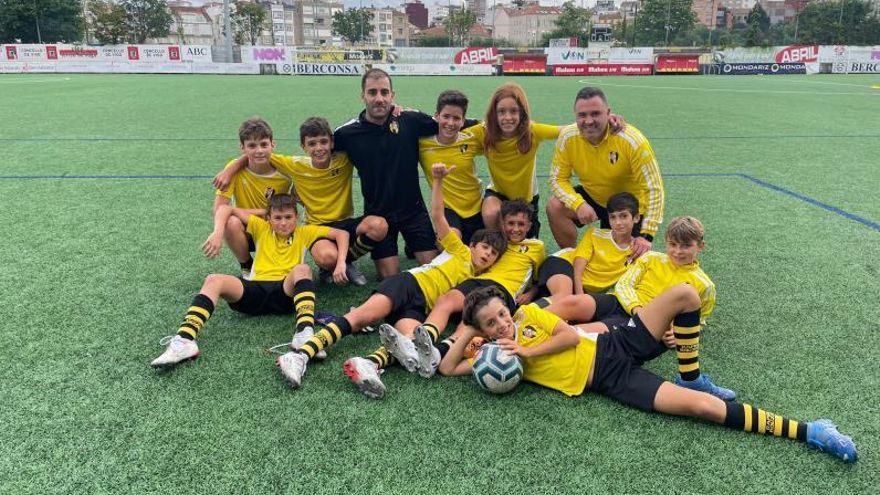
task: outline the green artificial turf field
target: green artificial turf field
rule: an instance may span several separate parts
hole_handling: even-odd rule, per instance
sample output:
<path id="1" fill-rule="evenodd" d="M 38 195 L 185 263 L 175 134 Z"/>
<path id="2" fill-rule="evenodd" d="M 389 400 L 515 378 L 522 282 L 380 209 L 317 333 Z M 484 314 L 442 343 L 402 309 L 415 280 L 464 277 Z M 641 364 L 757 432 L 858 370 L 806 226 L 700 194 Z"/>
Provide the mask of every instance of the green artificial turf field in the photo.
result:
<path id="1" fill-rule="evenodd" d="M 698 216 L 708 228 L 702 265 L 718 286 L 718 307 L 703 334 L 702 368 L 749 403 L 802 421 L 828 416 L 856 440 L 861 460 L 851 466 L 795 442 L 742 433 L 692 420 L 644 414 L 591 394 L 574 399 L 527 383 L 506 397 L 488 396 L 468 378 L 424 380 L 394 368 L 382 375 L 390 391 L 383 402 L 360 395 L 340 371 L 343 360 L 376 348 L 376 335 L 352 336 L 331 350 L 328 361 L 308 367 L 301 390 L 290 390 L 263 349 L 290 338 L 291 318 L 240 316 L 221 303 L 199 339 L 203 357 L 170 372 L 157 374 L 147 363 L 161 352 L 158 339 L 173 332 L 208 272 L 236 273 L 238 267 L 226 249 L 219 260 L 205 260 L 199 248 L 211 229 L 212 174 L 238 152 L 237 127 L 243 119 L 260 114 L 275 126 L 279 152 L 299 154 L 297 125 L 309 115 L 324 115 L 336 126 L 361 111 L 357 78 L 122 75 L 4 75 L 0 77 L 0 201 L 5 245 L 0 280 L 3 363 L 0 369 L 0 493 L 501 493 L 873 493 L 880 482 L 880 426 L 877 329 L 880 288 L 880 173 L 877 168 L 880 97 L 875 76 L 518 78 L 528 93 L 536 122 L 571 123 L 574 93 L 587 83 L 604 88 L 614 109 L 651 139 L 663 172 L 667 194 L 666 221 L 682 213 Z M 471 117 L 481 117 L 490 93 L 504 78 L 400 78 L 394 80 L 399 103 L 431 112 L 438 91 L 459 87 L 471 97 Z M 367 297 L 369 289 L 320 287 L 317 308 L 339 313 Z M 543 207 L 552 145 L 547 142 L 538 154 Z M 677 369 L 671 352 L 649 366 L 669 378 Z M 545 221 L 542 235 L 549 253 L 557 249 Z M 366 259 L 359 264 L 371 279 L 375 271 Z"/>

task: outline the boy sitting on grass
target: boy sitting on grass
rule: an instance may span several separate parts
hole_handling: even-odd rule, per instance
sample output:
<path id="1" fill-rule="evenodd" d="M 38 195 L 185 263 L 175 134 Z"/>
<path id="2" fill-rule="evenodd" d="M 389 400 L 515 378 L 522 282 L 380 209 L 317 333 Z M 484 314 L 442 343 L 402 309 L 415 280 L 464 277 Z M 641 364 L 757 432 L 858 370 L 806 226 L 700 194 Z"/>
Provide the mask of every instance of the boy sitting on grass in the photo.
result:
<path id="1" fill-rule="evenodd" d="M 294 388 L 299 387 L 308 362 L 315 355 L 353 332 L 358 332 L 371 323 L 383 318 L 391 325 L 382 325 L 383 333 L 393 325 L 401 332 L 412 336 L 412 329 L 421 323 L 438 298 L 455 285 L 487 269 L 495 263 L 504 247 L 503 237 L 498 231 L 481 230 L 474 233 L 470 245 L 465 245 L 451 228 L 444 215 L 442 185 L 443 179 L 449 172 L 443 164 L 435 164 L 432 170 L 434 177 L 432 189 L 431 216 L 444 250 L 429 263 L 383 280 L 369 298 L 363 304 L 331 322 L 297 350 L 279 356 L 277 362 L 282 374 Z M 366 358 L 356 357 L 348 359 L 343 366 L 345 373 L 358 388 L 369 397 L 378 399 L 384 397 L 385 387 L 379 377 L 380 371 L 392 362 L 385 348 L 380 348 Z"/>
<path id="2" fill-rule="evenodd" d="M 276 194 L 268 201 L 268 222 L 260 216 L 222 204 L 218 209 L 219 225 L 226 225 L 226 218 L 233 215 L 240 219 L 255 242 L 256 252 L 250 280 L 223 274 L 212 274 L 207 277 L 200 291 L 187 311 L 176 335 L 162 339 L 163 346 L 167 341 L 167 349 L 150 364 L 155 368 L 169 368 L 181 362 L 197 358 L 200 352 L 195 340 L 199 332 L 213 313 L 219 298 L 225 299 L 233 310 L 252 315 L 296 313 L 296 335 L 293 340 L 303 341 L 312 336 L 314 324 L 315 286 L 309 265 L 305 264 L 305 252 L 317 239 L 326 238 L 335 241 L 344 254 L 348 244 L 348 234 L 344 231 L 327 227 L 313 226 L 297 226 L 297 209 L 293 197 L 287 194 Z M 341 283 L 345 282 L 345 257 L 341 254 L 338 258 L 334 272 L 334 279 Z"/>
<path id="3" fill-rule="evenodd" d="M 633 228 L 640 220 L 638 199 L 627 191 L 609 197 L 607 208 L 611 229 L 605 229 L 590 227 L 575 249 L 569 248 L 561 250 L 548 257 L 540 267 L 538 276 L 540 292 L 551 297 L 590 293 L 602 293 L 613 287 L 626 270 L 632 253 Z"/>
<path id="4" fill-rule="evenodd" d="M 851 438 L 840 433 L 833 422 L 823 419 L 806 423 L 793 420 L 746 404 L 724 401 L 711 394 L 675 385 L 642 368 L 643 364 L 663 353 L 665 347 L 658 345 L 671 325 L 676 339 L 683 347 L 700 323 L 701 298 L 693 286 L 682 283 L 670 287 L 649 302 L 623 326 L 615 326 L 607 333 L 589 334 L 566 323 L 574 314 L 553 313 L 553 305 L 543 310 L 535 304 L 524 306 L 512 317 L 505 304 L 503 295 L 494 287 L 479 289 L 468 296 L 463 313 L 463 321 L 468 326 L 463 337 L 454 344 L 441 363 L 441 373 L 455 375 L 471 374 L 471 364 L 463 355 L 466 344 L 471 338 L 481 335 L 496 342 L 503 349 L 521 358 L 525 380 L 574 396 L 590 390 L 641 410 L 703 419 L 735 429 L 798 440 L 851 464 L 857 460 L 856 447 Z"/>
<path id="5" fill-rule="evenodd" d="M 362 286 L 367 283 L 366 277 L 355 267 L 354 261 L 370 252 L 384 240 L 388 227 L 384 218 L 373 215 L 353 218 L 352 186 L 353 166 L 346 153 L 332 153 L 333 143 L 333 133 L 326 119 L 319 117 L 309 117 L 300 126 L 300 144 L 308 156 L 291 156 L 272 153 L 269 159 L 271 167 L 292 178 L 298 199 L 305 206 L 306 224 L 327 226 L 348 232 L 350 241 L 347 255 L 346 278 L 356 285 Z M 338 246 L 329 240 L 321 240 L 308 248 L 320 270 L 320 280 L 325 283 L 333 281 L 332 273 L 336 262 Z M 250 155 L 245 155 L 216 176 L 214 183 L 220 189 L 246 167 L 250 167 Z"/>

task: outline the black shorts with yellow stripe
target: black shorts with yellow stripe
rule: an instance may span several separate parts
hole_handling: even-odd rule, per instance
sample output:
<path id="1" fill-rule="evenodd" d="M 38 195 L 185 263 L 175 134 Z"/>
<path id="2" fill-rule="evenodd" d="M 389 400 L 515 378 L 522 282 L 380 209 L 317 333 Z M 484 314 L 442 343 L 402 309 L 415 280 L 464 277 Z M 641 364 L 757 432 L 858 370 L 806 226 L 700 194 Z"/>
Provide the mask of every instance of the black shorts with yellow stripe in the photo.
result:
<path id="1" fill-rule="evenodd" d="M 229 302 L 229 307 L 235 311 L 250 315 L 281 314 L 294 314 L 295 310 L 292 297 L 284 293 L 283 286 L 283 281 L 255 281 L 245 280 L 239 277 L 243 287 L 242 297 L 237 302 Z"/>
<path id="2" fill-rule="evenodd" d="M 408 272 L 403 272 L 382 281 L 373 292 L 384 295 L 392 301 L 392 309 L 385 319 L 387 323 L 394 325 L 400 320 L 406 318 L 414 319 L 423 322 L 427 315 L 425 297 L 414 276 Z"/>
<path id="3" fill-rule="evenodd" d="M 566 260 L 557 256 L 547 256 L 539 268 L 538 273 L 538 278 L 539 296 L 549 295 L 549 291 L 547 285 L 549 279 L 557 275 L 564 275 L 573 281 L 573 265 Z"/>
<path id="4" fill-rule="evenodd" d="M 666 347 L 655 339 L 636 315 L 622 325 L 615 325 L 606 333 L 601 334 L 597 337 L 593 379 L 590 390 L 631 406 L 647 411 L 652 411 L 655 397 L 660 386 L 665 382 L 663 378 L 641 367 L 644 363 L 653 359 L 665 352 Z"/>

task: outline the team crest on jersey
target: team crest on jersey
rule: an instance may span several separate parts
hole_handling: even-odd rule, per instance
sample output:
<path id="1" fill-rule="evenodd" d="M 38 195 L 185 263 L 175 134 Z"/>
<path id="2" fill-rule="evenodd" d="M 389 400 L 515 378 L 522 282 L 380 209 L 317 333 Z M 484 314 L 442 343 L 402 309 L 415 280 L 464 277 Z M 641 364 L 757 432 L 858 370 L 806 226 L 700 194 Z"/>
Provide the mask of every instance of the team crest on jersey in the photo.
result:
<path id="1" fill-rule="evenodd" d="M 389 125 L 389 130 L 394 134 L 398 134 L 399 132 L 399 125 L 397 121 L 398 120 L 392 120 Z"/>
<path id="2" fill-rule="evenodd" d="M 612 165 L 617 163 L 615 162 L 617 162 L 619 158 L 619 154 L 615 151 L 611 151 L 609 154 L 609 160 Z"/>
<path id="3" fill-rule="evenodd" d="M 537 332 L 536 328 L 530 325 L 529 325 L 524 328 L 522 334 L 523 332 L 524 337 L 528 338 L 530 339 L 535 337 L 537 333 Z"/>
<path id="4" fill-rule="evenodd" d="M 274 188 L 269 187 L 269 188 L 266 189 L 265 194 L 266 199 L 269 200 L 274 196 L 275 192 Z"/>
<path id="5" fill-rule="evenodd" d="M 469 145 L 467 144 L 463 144 L 459 146 L 460 153 L 466 153 Z"/>
<path id="6" fill-rule="evenodd" d="M 522 245 L 520 245 L 519 248 L 519 252 L 522 253 L 526 253 L 528 250 L 529 249 L 528 246 Z"/>
<path id="7" fill-rule="evenodd" d="M 332 177 L 336 177 L 340 175 L 341 171 L 339 168 L 335 168 L 330 171 L 330 176 Z"/>

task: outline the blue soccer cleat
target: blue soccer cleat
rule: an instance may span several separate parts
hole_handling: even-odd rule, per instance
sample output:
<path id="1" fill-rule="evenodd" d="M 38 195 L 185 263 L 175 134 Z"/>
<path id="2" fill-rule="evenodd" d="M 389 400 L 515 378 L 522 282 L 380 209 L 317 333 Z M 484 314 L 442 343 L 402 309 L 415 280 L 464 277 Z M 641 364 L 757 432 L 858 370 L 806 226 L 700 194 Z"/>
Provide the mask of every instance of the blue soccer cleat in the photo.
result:
<path id="1" fill-rule="evenodd" d="M 838 431 L 837 426 L 831 421 L 827 419 L 822 419 L 807 423 L 807 444 L 821 451 L 835 456 L 848 463 L 852 463 L 856 462 L 857 458 L 856 446 L 851 437 L 844 435 Z"/>
<path id="2" fill-rule="evenodd" d="M 736 398 L 736 394 L 733 390 L 715 385 L 711 380 L 709 376 L 705 374 L 701 374 L 697 379 L 690 381 L 683 380 L 680 375 L 676 375 L 675 384 L 679 386 L 693 390 L 707 393 L 717 397 L 725 401 L 731 401 Z"/>

